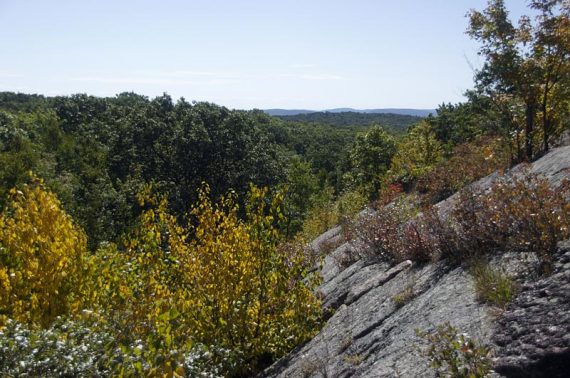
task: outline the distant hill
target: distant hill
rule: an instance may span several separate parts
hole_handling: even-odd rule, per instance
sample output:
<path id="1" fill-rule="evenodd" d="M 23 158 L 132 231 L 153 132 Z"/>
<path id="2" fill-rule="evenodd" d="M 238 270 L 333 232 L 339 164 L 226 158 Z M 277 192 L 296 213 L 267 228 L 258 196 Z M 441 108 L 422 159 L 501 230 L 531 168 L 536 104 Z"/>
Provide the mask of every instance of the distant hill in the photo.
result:
<path id="1" fill-rule="evenodd" d="M 310 113 L 291 115 L 282 115 L 274 116 L 285 121 L 294 122 L 313 123 L 329 125 L 338 127 L 359 126 L 369 126 L 374 124 L 378 124 L 387 128 L 396 133 L 401 133 L 406 131 L 408 127 L 420 121 L 423 117 L 402 114 L 386 113 L 373 113 L 351 112 L 316 112 Z"/>
<path id="2" fill-rule="evenodd" d="M 313 110 L 293 109 L 265 109 L 264 112 L 272 116 L 286 116 L 290 115 L 307 114 L 317 112 Z"/>
<path id="3" fill-rule="evenodd" d="M 318 113 L 322 113 L 326 112 L 333 113 L 342 113 L 349 112 L 362 113 L 383 114 L 387 113 L 403 115 L 408 115 L 422 117 L 427 117 L 430 113 L 434 114 L 436 113 L 435 109 L 420 109 L 398 108 L 361 109 L 347 108 L 335 108 L 319 111 L 315 110 L 297 109 L 265 109 L 264 112 L 272 116 L 287 116 L 303 114 Z"/>

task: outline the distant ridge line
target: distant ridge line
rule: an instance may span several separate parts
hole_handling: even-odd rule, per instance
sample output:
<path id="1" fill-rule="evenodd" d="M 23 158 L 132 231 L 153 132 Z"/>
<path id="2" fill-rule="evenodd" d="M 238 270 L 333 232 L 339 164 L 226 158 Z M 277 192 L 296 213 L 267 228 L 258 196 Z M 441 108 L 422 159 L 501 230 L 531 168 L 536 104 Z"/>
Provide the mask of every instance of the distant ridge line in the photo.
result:
<path id="1" fill-rule="evenodd" d="M 304 114 L 319 113 L 334 113 L 349 112 L 375 114 L 384 114 L 388 113 L 402 115 L 408 115 L 422 117 L 426 117 L 430 114 L 436 114 L 436 109 L 423 109 L 401 108 L 390 108 L 368 109 L 341 108 L 337 108 L 322 110 L 294 109 L 286 109 L 274 108 L 272 109 L 263 109 L 264 112 L 272 116 L 288 116 Z"/>

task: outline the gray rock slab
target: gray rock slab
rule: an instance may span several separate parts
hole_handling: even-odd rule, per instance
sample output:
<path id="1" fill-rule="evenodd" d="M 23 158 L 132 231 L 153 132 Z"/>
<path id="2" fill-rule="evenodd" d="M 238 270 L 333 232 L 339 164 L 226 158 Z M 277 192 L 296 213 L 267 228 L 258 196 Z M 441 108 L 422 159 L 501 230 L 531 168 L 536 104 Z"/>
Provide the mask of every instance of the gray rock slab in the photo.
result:
<path id="1" fill-rule="evenodd" d="M 433 264 L 422 267 L 410 267 L 408 263 L 403 263 L 396 269 L 390 269 L 378 272 L 357 286 L 364 288 L 355 290 L 364 294 L 352 297 L 353 301 L 342 303 L 325 325 L 319 334 L 304 346 L 274 365 L 265 373 L 267 377 L 358 377 L 434 376 L 420 350 L 422 341 L 416 336 L 415 329 L 430 330 L 439 324 L 452 320 L 455 327 L 487 341 L 492 331 L 491 317 L 484 307 L 476 302 L 471 278 L 460 268 L 450 271 L 441 263 Z M 407 303 L 399 306 L 393 298 L 408 287 L 412 288 L 415 296 Z M 376 282 L 369 287 L 365 282 Z M 384 278 L 379 280 L 379 274 Z"/>
<path id="2" fill-rule="evenodd" d="M 310 245 L 313 251 L 318 252 L 322 250 L 323 244 L 327 242 L 331 242 L 331 239 L 333 239 L 339 236 L 342 232 L 342 227 L 341 229 L 340 225 L 329 230 L 322 234 L 310 243 Z"/>
<path id="3" fill-rule="evenodd" d="M 523 284 L 522 291 L 497 321 L 498 325 L 497 331 L 493 337 L 494 342 L 499 346 L 495 368 L 498 372 L 510 377 L 537 377 L 541 376 L 556 377 L 568 377 L 570 372 L 570 270 L 567 265 L 570 261 L 570 241 L 560 242 L 553 275 Z"/>

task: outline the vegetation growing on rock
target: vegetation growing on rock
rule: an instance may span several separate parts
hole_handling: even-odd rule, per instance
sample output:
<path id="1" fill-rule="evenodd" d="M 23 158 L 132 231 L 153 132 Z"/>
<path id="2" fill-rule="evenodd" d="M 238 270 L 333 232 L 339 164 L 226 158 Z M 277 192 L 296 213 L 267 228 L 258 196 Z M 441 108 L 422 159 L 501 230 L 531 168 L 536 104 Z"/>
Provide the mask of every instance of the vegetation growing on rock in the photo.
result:
<path id="1" fill-rule="evenodd" d="M 316 294 L 318 257 L 306 244 L 330 227 L 341 223 L 343 236 L 327 246 L 331 254 L 344 240 L 361 242 L 338 260 L 353 263 L 365 255 L 390 266 L 408 259 L 420 266 L 436 261 L 461 264 L 507 251 L 536 253 L 543 278 L 555 271 L 557 242 L 570 237 L 569 182 L 552 182 L 523 169 L 507 172 L 513 165 L 534 160 L 550 150 L 557 137 L 570 127 L 570 8 L 567 1 L 531 1 L 536 18 L 523 17 L 517 25 L 509 19 L 503 0 L 491 0 L 484 11 L 470 11 L 468 34 L 481 44 L 482 68 L 476 72 L 474 87 L 463 104 L 442 104 L 435 115 L 419 121 L 404 134 L 400 126 L 411 118 L 386 116 L 398 125 L 354 124 L 340 127 L 338 115 L 299 116 L 302 121 L 284 121 L 257 111 L 238 111 L 207 103 L 191 103 L 164 95 L 151 99 L 129 92 L 108 99 L 84 95 L 48 97 L 5 92 L 0 94 L 0 375 L 82 374 L 132 376 L 253 375 L 315 334 L 321 324 L 320 301 Z M 459 376 L 484 375 L 489 369 L 488 350 L 447 324 L 432 334 L 422 334 L 433 344 L 428 353 L 435 367 Z M 517 285 L 507 276 L 489 267 L 472 270 L 481 299 L 502 307 L 512 300 Z M 403 311 L 422 289 L 421 285 L 388 295 L 389 305 Z M 359 366 L 365 354 L 353 353 L 344 363 Z M 487 185 L 480 188 L 472 183 L 487 176 Z"/>
<path id="2" fill-rule="evenodd" d="M 431 367 L 435 369 L 440 376 L 458 378 L 484 378 L 491 372 L 491 351 L 487 346 L 481 345 L 478 341 L 459 331 L 449 323 L 445 323 L 437 326 L 433 332 L 424 332 L 420 330 L 416 331 L 419 336 L 427 341 L 428 345 L 424 352 L 429 359 Z"/>

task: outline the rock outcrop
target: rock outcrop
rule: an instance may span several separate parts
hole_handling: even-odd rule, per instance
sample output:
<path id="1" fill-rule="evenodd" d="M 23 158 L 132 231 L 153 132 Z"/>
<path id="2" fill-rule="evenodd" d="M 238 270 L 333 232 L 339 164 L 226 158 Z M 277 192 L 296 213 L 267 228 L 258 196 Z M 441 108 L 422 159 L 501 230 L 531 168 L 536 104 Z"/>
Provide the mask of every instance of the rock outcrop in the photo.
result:
<path id="1" fill-rule="evenodd" d="M 327 317 L 326 323 L 318 335 L 277 362 L 262 374 L 267 377 L 429 377 L 435 375 L 421 351 L 424 341 L 416 336 L 416 329 L 431 331 L 438 324 L 449 322 L 455 327 L 484 343 L 492 345 L 497 352 L 496 371 L 506 376 L 539 376 L 548 370 L 549 377 L 558 376 L 569 362 L 570 338 L 570 242 L 561 245 L 560 257 L 554 275 L 523 284 L 523 291 L 504 313 L 500 314 L 477 301 L 471 276 L 461 268 L 451 268 L 443 261 L 422 266 L 406 261 L 392 267 L 372 259 L 361 259 L 347 266 L 348 256 L 358 254 L 359 243 L 343 243 L 326 257 L 322 270 L 323 282 L 320 288 Z M 527 169 L 546 178 L 554 185 L 559 185 L 564 178 L 570 177 L 570 147 L 561 147 L 554 150 L 528 167 L 514 169 L 513 174 Z M 319 250 L 325 245 L 339 245 L 342 241 L 340 228 L 335 228 L 313 242 L 313 248 Z M 509 259 L 508 253 L 494 261 L 508 270 L 517 271 L 524 270 L 518 258 Z M 474 184 L 481 188 L 489 187 L 498 175 L 494 174 Z M 456 195 L 438 205 L 445 211 L 458 199 Z M 555 366 L 550 371 L 544 366 Z"/>
<path id="2" fill-rule="evenodd" d="M 570 375 L 570 241 L 566 241 L 559 244 L 559 248 L 554 265 L 554 271 L 552 275 L 524 285 L 521 292 L 505 312 L 498 318 L 497 325 L 498 329 L 492 340 L 497 344 L 498 358 L 495 364 L 496 371 L 507 376 L 526 377 L 566 377 Z"/>

